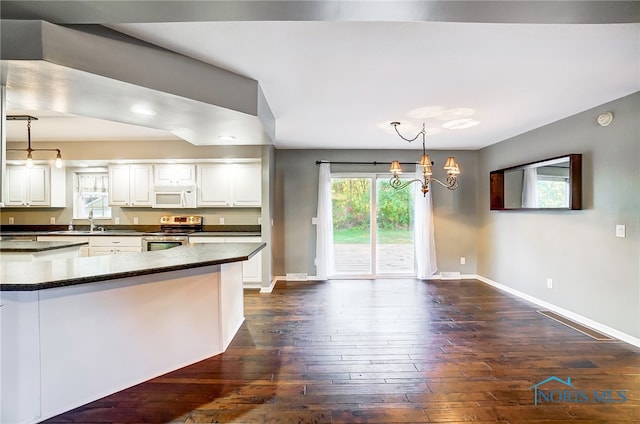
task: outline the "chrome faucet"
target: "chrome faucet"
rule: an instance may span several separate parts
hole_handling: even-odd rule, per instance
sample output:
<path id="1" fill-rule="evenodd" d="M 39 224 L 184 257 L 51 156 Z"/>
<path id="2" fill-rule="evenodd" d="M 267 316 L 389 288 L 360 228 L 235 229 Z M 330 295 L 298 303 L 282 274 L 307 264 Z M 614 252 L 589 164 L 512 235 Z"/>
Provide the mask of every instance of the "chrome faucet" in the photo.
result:
<path id="1" fill-rule="evenodd" d="M 93 215 L 93 210 L 92 208 L 89 212 L 88 218 L 90 227 L 90 232 L 93 232 L 95 228 L 95 225 Z"/>

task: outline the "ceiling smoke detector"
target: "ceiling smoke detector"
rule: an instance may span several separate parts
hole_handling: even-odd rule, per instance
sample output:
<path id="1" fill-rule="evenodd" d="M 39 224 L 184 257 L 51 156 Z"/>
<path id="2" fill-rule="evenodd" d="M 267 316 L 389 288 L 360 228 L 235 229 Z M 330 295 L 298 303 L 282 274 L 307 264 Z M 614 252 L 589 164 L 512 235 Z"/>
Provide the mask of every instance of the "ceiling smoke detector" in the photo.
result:
<path id="1" fill-rule="evenodd" d="M 600 114 L 597 118 L 597 122 L 599 125 L 604 127 L 609 125 L 613 120 L 613 116 L 612 112 L 607 112 Z"/>

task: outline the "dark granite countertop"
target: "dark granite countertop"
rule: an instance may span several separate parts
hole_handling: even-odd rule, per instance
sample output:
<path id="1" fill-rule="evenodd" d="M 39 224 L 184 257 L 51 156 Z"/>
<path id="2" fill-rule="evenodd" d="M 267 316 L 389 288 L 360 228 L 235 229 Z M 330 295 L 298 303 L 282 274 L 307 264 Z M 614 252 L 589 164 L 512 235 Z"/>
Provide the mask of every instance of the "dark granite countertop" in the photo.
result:
<path id="1" fill-rule="evenodd" d="M 72 247 L 86 245 L 89 243 L 85 241 L 72 242 L 62 241 L 44 241 L 40 242 L 34 241 L 0 241 L 0 253 L 33 253 L 56 250 Z"/>
<path id="2" fill-rule="evenodd" d="M 32 291 L 130 277 L 222 264 L 247 260 L 265 247 L 265 243 L 227 243 L 223 244 L 198 244 L 194 246 L 187 245 L 165 250 L 125 254 L 30 262 L 4 262 L 0 272 L 0 290 L 9 291 Z"/>
<path id="3" fill-rule="evenodd" d="M 95 230 L 91 233 L 89 225 L 84 224 L 74 225 L 74 231 L 67 231 L 67 225 L 25 225 L 11 224 L 11 225 L 0 225 L 0 235 L 5 236 L 10 236 L 59 235 L 140 235 L 144 233 L 156 232 L 160 231 L 160 225 L 99 225 L 104 231 Z M 230 235 L 260 235 L 261 225 L 204 225 L 203 231 L 210 233 Z"/>
<path id="4" fill-rule="evenodd" d="M 214 237 L 250 237 L 248 236 L 256 237 L 260 237 L 262 233 L 258 232 L 243 232 L 221 231 L 204 231 L 202 232 L 197 232 L 189 234 L 189 237 L 197 237 L 201 236 Z"/>

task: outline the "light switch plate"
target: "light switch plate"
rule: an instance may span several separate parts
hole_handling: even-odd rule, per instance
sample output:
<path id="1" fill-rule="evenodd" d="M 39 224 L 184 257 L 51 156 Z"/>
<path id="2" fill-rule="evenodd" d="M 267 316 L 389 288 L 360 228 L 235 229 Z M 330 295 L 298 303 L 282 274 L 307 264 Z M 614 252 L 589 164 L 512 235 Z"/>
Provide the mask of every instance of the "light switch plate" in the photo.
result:
<path id="1" fill-rule="evenodd" d="M 625 238 L 626 236 L 626 227 L 627 226 L 618 224 L 617 226 L 616 224 L 616 237 Z"/>

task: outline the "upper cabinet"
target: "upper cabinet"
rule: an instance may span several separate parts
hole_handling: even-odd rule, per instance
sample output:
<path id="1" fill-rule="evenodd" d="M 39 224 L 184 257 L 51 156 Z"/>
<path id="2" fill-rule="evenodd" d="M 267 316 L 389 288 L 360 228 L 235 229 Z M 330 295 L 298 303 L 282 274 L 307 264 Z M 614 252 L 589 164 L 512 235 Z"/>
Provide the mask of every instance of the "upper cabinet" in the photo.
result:
<path id="1" fill-rule="evenodd" d="M 196 167 L 192 164 L 158 164 L 154 166 L 154 186 L 194 186 L 196 182 Z"/>
<path id="2" fill-rule="evenodd" d="M 262 184 L 262 177 L 261 163 L 237 163 L 232 165 L 234 169 L 233 192 L 233 202 L 234 206 L 243 206 L 250 207 L 261 206 Z"/>
<path id="3" fill-rule="evenodd" d="M 34 165 L 31 169 L 24 166 L 13 166 L 9 165 L 6 169 L 5 206 L 32 207 L 66 207 L 66 199 L 65 168 L 52 168 L 47 165 Z"/>
<path id="4" fill-rule="evenodd" d="M 152 188 L 153 168 L 151 164 L 134 164 L 132 165 L 113 165 L 109 166 L 109 204 L 112 206 L 137 207 L 148 207 L 152 206 Z"/>
<path id="5" fill-rule="evenodd" d="M 260 207 L 262 193 L 261 162 L 249 162 L 247 163 L 223 163 L 201 164 L 197 166 L 197 207 Z"/>

